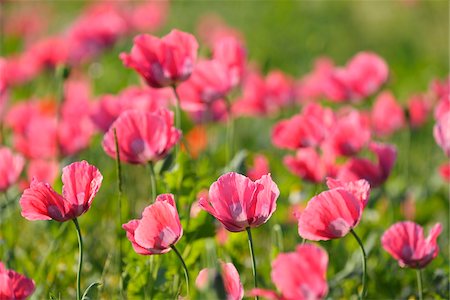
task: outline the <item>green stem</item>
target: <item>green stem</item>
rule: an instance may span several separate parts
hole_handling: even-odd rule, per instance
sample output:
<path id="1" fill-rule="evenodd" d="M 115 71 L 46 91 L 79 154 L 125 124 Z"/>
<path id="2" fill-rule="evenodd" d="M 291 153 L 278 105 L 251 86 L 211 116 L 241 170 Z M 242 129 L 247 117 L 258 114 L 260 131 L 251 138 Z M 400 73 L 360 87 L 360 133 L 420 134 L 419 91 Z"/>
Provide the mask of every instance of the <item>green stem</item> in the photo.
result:
<path id="1" fill-rule="evenodd" d="M 422 273 L 421 269 L 417 269 L 416 271 L 417 277 L 418 290 L 419 296 L 419 300 L 423 300 L 423 294 L 422 277 Z"/>
<path id="2" fill-rule="evenodd" d="M 186 280 L 187 294 L 189 297 L 189 275 L 187 267 L 184 260 L 181 255 L 180 253 L 175 246 L 176 245 L 171 245 L 171 247 L 174 251 L 178 257 L 182 264 L 184 271 L 185 278 Z"/>
<path id="3" fill-rule="evenodd" d="M 366 293 L 366 276 L 367 278 L 366 263 L 367 257 L 363 244 L 357 234 L 351 229 L 350 231 L 353 236 L 354 236 L 360 247 L 362 254 L 362 266 L 363 270 L 362 281 L 362 290 L 360 294 L 359 295 L 359 299 L 363 299 L 365 297 Z"/>
<path id="4" fill-rule="evenodd" d="M 156 199 L 156 175 L 155 175 L 153 162 L 149 161 L 150 176 L 151 190 L 152 200 L 155 201 Z"/>
<path id="5" fill-rule="evenodd" d="M 122 217 L 122 173 L 121 168 L 120 157 L 119 144 L 117 135 L 116 128 L 113 129 L 114 136 L 116 156 L 116 171 L 117 177 L 118 199 L 118 207 L 119 211 L 118 215 L 119 219 L 119 227 L 121 228 L 123 222 Z M 122 262 L 123 258 L 122 239 L 122 234 L 119 234 L 119 288 L 120 298 L 123 298 L 123 283 L 122 272 L 123 266 Z"/>
<path id="6" fill-rule="evenodd" d="M 77 299 L 79 300 L 83 299 L 81 297 L 81 273 L 82 267 L 83 251 L 82 246 L 83 248 L 83 243 L 82 239 L 81 232 L 78 222 L 76 218 L 74 218 L 73 221 L 75 225 L 77 233 L 78 238 L 79 250 L 78 273 L 77 271 Z"/>
<path id="7" fill-rule="evenodd" d="M 250 252 L 252 263 L 252 270 L 254 278 L 254 288 L 257 288 L 258 286 L 257 281 L 256 262 L 254 252 L 253 241 L 250 227 L 247 227 L 246 229 L 248 236 L 248 241 Z M 258 296 L 255 296 L 255 299 L 258 300 Z"/>

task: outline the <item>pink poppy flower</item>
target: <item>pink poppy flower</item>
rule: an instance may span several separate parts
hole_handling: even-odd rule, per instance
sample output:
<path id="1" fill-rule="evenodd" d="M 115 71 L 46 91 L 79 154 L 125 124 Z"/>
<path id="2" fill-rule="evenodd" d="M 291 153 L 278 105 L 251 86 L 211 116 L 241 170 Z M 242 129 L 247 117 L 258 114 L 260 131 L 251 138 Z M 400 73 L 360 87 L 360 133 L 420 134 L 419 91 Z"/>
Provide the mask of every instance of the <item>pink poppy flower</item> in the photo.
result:
<path id="1" fill-rule="evenodd" d="M 233 86 L 233 78 L 227 66 L 219 60 L 202 60 L 196 65 L 191 77 L 177 88 L 179 94 L 181 99 L 181 106 L 186 101 L 190 102 L 198 98 L 203 103 L 207 104 L 217 100 L 225 98 L 231 90 Z"/>
<path id="2" fill-rule="evenodd" d="M 32 295 L 35 290 L 35 285 L 34 281 L 21 274 L 11 270 L 6 269 L 2 262 L 0 262 L 0 299 L 9 300 L 23 300 Z"/>
<path id="3" fill-rule="evenodd" d="M 272 267 L 271 278 L 281 295 L 273 291 L 261 289 L 253 289 L 248 296 L 261 296 L 265 298 L 277 300 L 292 300 L 321 299 L 325 297 L 328 291 L 328 285 L 326 279 L 326 275 L 328 264 L 328 255 L 326 251 L 319 247 L 312 244 L 297 245 L 296 252 L 280 253 L 272 263 Z"/>
<path id="4" fill-rule="evenodd" d="M 151 35 L 141 34 L 135 37 L 133 47 L 130 54 L 122 53 L 120 56 L 125 66 L 135 69 L 145 80 L 151 87 L 157 88 L 175 85 L 183 81 L 187 80 L 192 73 L 197 56 L 198 45 L 195 37 L 190 34 L 176 30 L 172 30 L 169 34 L 160 39 Z"/>
<path id="5" fill-rule="evenodd" d="M 232 263 L 228 263 L 220 262 L 221 270 L 221 275 L 227 296 L 227 300 L 241 300 L 244 295 L 244 291 L 243 286 L 240 280 L 239 274 L 235 267 Z M 206 289 L 210 285 L 209 282 L 214 279 L 214 274 L 210 273 L 215 273 L 215 269 L 209 269 L 205 268 L 200 271 L 196 279 L 195 283 L 198 289 Z"/>
<path id="6" fill-rule="evenodd" d="M 336 155 L 340 155 L 351 156 L 356 154 L 369 143 L 371 136 L 371 131 L 369 122 L 364 117 L 362 114 L 355 110 L 351 110 L 343 116 L 339 117 L 332 129 L 329 137 L 326 142 L 332 152 Z"/>
<path id="7" fill-rule="evenodd" d="M 157 197 L 154 203 L 146 207 L 142 214 L 142 218 L 129 221 L 121 226 L 126 231 L 127 237 L 131 243 L 136 253 L 143 255 L 163 254 L 171 251 L 171 246 L 176 244 L 181 237 L 183 232 L 175 204 L 174 198 L 172 194 L 162 194 Z"/>
<path id="8" fill-rule="evenodd" d="M 436 142 L 442 149 L 447 156 L 450 157 L 450 112 L 440 117 L 434 126 L 433 130 L 433 134 Z"/>
<path id="9" fill-rule="evenodd" d="M 276 201 L 279 195 L 279 190 L 276 184 L 272 180 L 270 174 L 262 176 L 259 180 L 253 181 L 243 175 L 232 172 L 223 175 L 215 182 L 211 186 L 209 190 L 209 198 L 200 198 L 200 207 L 212 215 L 224 225 L 226 229 L 232 232 L 237 232 L 242 231 L 249 227 L 257 227 L 267 222 L 276 208 Z"/>
<path id="10" fill-rule="evenodd" d="M 36 159 L 29 161 L 27 171 L 27 177 L 30 183 L 34 177 L 37 181 L 50 183 L 50 184 L 54 182 L 59 173 L 59 166 L 58 162 L 54 160 Z"/>
<path id="11" fill-rule="evenodd" d="M 344 237 L 352 229 L 357 226 L 361 218 L 363 210 L 369 197 L 370 187 L 368 183 L 364 180 L 356 182 L 346 183 L 332 180 L 328 182 L 330 190 L 321 193 L 310 200 L 305 209 L 298 217 L 298 227 L 299 235 L 303 238 L 316 241 L 323 240 L 327 240 Z"/>
<path id="12" fill-rule="evenodd" d="M 424 238 L 423 228 L 419 225 L 410 221 L 405 221 L 396 223 L 386 230 L 381 239 L 383 248 L 396 259 L 401 267 L 408 267 L 421 269 L 425 267 L 438 255 L 439 247 L 437 243 L 437 239 L 442 230 L 442 225 L 439 223 L 432 228 L 428 237 Z"/>
<path id="13" fill-rule="evenodd" d="M 92 58 L 97 55 L 106 48 L 110 47 L 116 43 L 118 39 L 124 36 L 129 30 L 128 24 L 126 18 L 118 5 L 107 3 L 98 3 L 88 7 L 72 25 L 69 29 L 67 36 L 69 47 L 69 61 L 73 64 L 78 64 Z"/>
<path id="14" fill-rule="evenodd" d="M 334 66 L 334 64 L 332 60 L 326 57 L 320 57 L 314 61 L 314 67 L 312 71 L 301 78 L 298 84 L 296 91 L 297 98 L 302 102 L 307 102 L 311 101 L 318 100 L 324 95 L 324 84 L 332 74 Z"/>
<path id="15" fill-rule="evenodd" d="M 354 99 L 359 99 L 367 97 L 376 92 L 388 79 L 389 71 L 387 64 L 381 57 L 374 53 L 368 52 L 360 52 L 353 57 L 346 65 L 346 72 L 350 88 Z"/>
<path id="16" fill-rule="evenodd" d="M 243 95 L 235 101 L 234 100 L 232 110 L 235 115 L 244 116 L 264 116 L 273 112 L 277 110 L 277 107 L 267 101 L 268 99 L 268 93 L 267 86 L 262 75 L 255 71 L 252 71 L 247 73 L 243 82 L 242 91 Z"/>
<path id="17" fill-rule="evenodd" d="M 445 163 L 439 167 L 439 172 L 443 180 L 449 183 L 450 183 L 450 163 L 448 162 Z"/>
<path id="18" fill-rule="evenodd" d="M 97 127 L 104 132 L 108 131 L 110 126 L 119 116 L 124 111 L 133 109 L 148 112 L 154 112 L 161 108 L 168 108 L 170 100 L 174 95 L 170 89 L 155 89 L 148 87 L 143 88 L 139 87 L 128 87 L 120 92 L 119 95 L 104 95 L 95 103 L 91 112 L 91 118 Z"/>
<path id="19" fill-rule="evenodd" d="M 0 192 L 5 192 L 12 184 L 16 183 L 23 169 L 25 163 L 25 159 L 19 154 L 13 154 L 9 148 L 5 147 L 0 147 Z"/>
<path id="20" fill-rule="evenodd" d="M 214 42 L 213 49 L 213 59 L 221 62 L 228 70 L 229 75 L 231 84 L 233 87 L 238 85 L 240 83 L 245 71 L 246 61 L 246 50 L 244 46 L 236 37 L 231 36 L 227 36 L 219 39 Z"/>
<path id="21" fill-rule="evenodd" d="M 141 32 L 153 32 L 158 29 L 163 25 L 166 20 L 168 15 L 169 3 L 168 1 L 144 1 L 146 2 L 139 3 L 132 8 L 127 19 L 127 20 L 134 31 Z"/>
<path id="22" fill-rule="evenodd" d="M 163 158 L 175 145 L 181 137 L 181 131 L 177 129 L 173 126 L 173 112 L 162 109 L 156 112 L 150 113 L 133 110 L 125 111 L 112 125 L 104 137 L 102 144 L 106 153 L 114 159 L 116 156 L 114 133 L 114 129 L 116 129 L 119 143 L 120 158 L 125 161 L 132 164 L 144 164 L 151 161 L 155 162 Z"/>
<path id="23" fill-rule="evenodd" d="M 327 174 L 327 167 L 321 156 L 317 153 L 316 149 L 309 147 L 311 148 L 302 148 L 298 150 L 294 156 L 289 155 L 284 157 L 283 161 L 286 167 L 294 174 L 305 180 L 316 183 L 322 182 Z"/>
<path id="24" fill-rule="evenodd" d="M 68 47 L 67 42 L 65 39 L 58 37 L 50 37 L 39 41 L 33 45 L 27 50 L 27 54 L 35 59 L 39 69 L 43 69 L 45 68 L 52 69 L 57 67 L 58 65 L 67 63 L 68 55 Z"/>
<path id="25" fill-rule="evenodd" d="M 376 99 L 371 113 L 371 117 L 373 129 L 377 135 L 382 136 L 388 136 L 404 126 L 405 124 L 405 120 L 403 108 L 399 105 L 391 92 L 385 91 L 378 95 Z"/>
<path id="26" fill-rule="evenodd" d="M 253 160 L 253 165 L 247 172 L 248 177 L 252 180 L 254 181 L 260 178 L 264 175 L 269 173 L 269 163 L 266 157 L 262 154 L 256 154 Z"/>
<path id="27" fill-rule="evenodd" d="M 273 103 L 279 107 L 283 107 L 292 104 L 294 97 L 294 88 L 293 79 L 286 74 L 279 70 L 274 70 L 269 72 L 265 80 L 266 85 L 268 102 Z"/>
<path id="28" fill-rule="evenodd" d="M 408 101 L 409 124 L 414 128 L 422 126 L 427 120 L 428 116 L 430 112 L 430 104 L 428 100 L 425 96 L 421 95 L 412 95 Z"/>
<path id="29" fill-rule="evenodd" d="M 341 167 L 338 172 L 337 178 L 343 181 L 352 181 L 360 179 L 364 179 L 368 181 L 372 187 L 377 187 L 384 183 L 389 176 L 397 158 L 397 151 L 394 145 L 371 142 L 368 149 L 375 154 L 377 158 L 377 164 L 365 158 L 352 158 Z"/>
<path id="30" fill-rule="evenodd" d="M 21 212 L 22 216 L 29 220 L 54 220 L 62 222 L 76 218 L 88 211 L 96 194 L 100 188 L 103 178 L 98 169 L 94 166 L 89 164 L 85 161 L 73 163 L 63 168 L 62 175 L 62 180 L 63 184 L 62 191 L 62 195 L 56 193 L 48 183 L 33 180 L 30 187 L 24 191 L 20 199 Z"/>

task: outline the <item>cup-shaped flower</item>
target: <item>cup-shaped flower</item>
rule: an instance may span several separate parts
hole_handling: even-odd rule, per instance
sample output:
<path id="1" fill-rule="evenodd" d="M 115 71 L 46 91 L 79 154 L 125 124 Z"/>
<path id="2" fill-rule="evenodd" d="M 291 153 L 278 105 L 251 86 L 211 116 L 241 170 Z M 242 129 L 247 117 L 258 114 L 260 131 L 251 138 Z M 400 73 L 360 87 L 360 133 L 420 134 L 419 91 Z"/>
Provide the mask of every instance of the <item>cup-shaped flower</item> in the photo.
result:
<path id="1" fill-rule="evenodd" d="M 328 291 L 328 287 L 326 279 L 326 275 L 328 263 L 328 255 L 326 251 L 319 247 L 311 244 L 298 245 L 295 252 L 282 253 L 278 255 L 272 263 L 272 267 L 271 278 L 281 295 L 273 291 L 261 289 L 253 289 L 250 293 L 251 296 L 262 296 L 269 299 L 284 300 L 321 299 L 325 297 Z"/>
<path id="2" fill-rule="evenodd" d="M 170 33 L 161 39 L 147 34 L 141 34 L 135 37 L 133 47 L 130 54 L 122 53 L 120 56 L 125 66 L 135 69 L 145 80 L 149 86 L 156 88 L 164 87 L 174 85 L 189 78 L 193 70 L 197 55 L 198 43 L 193 35 L 177 30 L 172 30 Z"/>
<path id="3" fill-rule="evenodd" d="M 442 149 L 447 156 L 450 157 L 450 111 L 439 118 L 436 123 L 433 129 L 433 134 L 436 142 Z"/>
<path id="4" fill-rule="evenodd" d="M 244 290 L 240 278 L 238 271 L 232 263 L 227 263 L 221 262 L 221 275 L 225 292 L 227 296 L 227 300 L 239 300 L 243 298 L 244 294 Z M 195 285 L 201 290 L 207 288 L 210 281 L 215 279 L 213 273 L 216 270 L 212 269 L 205 268 L 200 271 L 196 279 Z"/>
<path id="5" fill-rule="evenodd" d="M 249 227 L 257 227 L 262 224 L 266 223 L 276 209 L 276 201 L 279 195 L 279 190 L 275 182 L 272 181 L 270 174 L 264 175 L 259 179 L 254 182 L 247 177 L 237 173 L 231 172 L 223 175 L 215 182 L 210 186 L 208 199 L 203 197 L 199 200 L 200 207 L 212 215 L 224 225 L 226 229 L 232 232 L 239 232 L 244 230 Z"/>
<path id="6" fill-rule="evenodd" d="M 50 184 L 45 182 L 40 182 L 34 179 L 29 188 L 25 190 L 20 199 L 21 212 L 22 216 L 29 220 L 55 220 L 61 222 L 67 221 L 78 217 L 88 211 L 91 206 L 92 202 L 100 187 L 103 177 L 97 168 L 84 161 L 73 163 L 63 168 L 62 175 L 63 186 L 61 195 L 54 191 Z"/>
<path id="7" fill-rule="evenodd" d="M 298 215 L 298 227 L 299 235 L 303 238 L 316 241 L 323 240 L 327 240 L 344 237 L 352 229 L 357 226 L 361 218 L 363 210 L 369 198 L 370 187 L 367 181 L 361 180 L 354 182 L 343 183 L 336 180 L 329 180 L 327 183 L 330 189 L 312 198 L 303 212 Z"/>
<path id="8" fill-rule="evenodd" d="M 11 270 L 6 269 L 4 265 L 0 261 L 0 299 L 9 300 L 22 300 L 27 298 L 33 293 L 35 289 L 35 285 L 34 281 L 21 274 Z"/>
<path id="9" fill-rule="evenodd" d="M 181 131 L 177 129 L 173 126 L 173 112 L 164 109 L 154 112 L 145 112 L 134 110 L 126 111 L 120 115 L 118 119 L 111 125 L 108 131 L 105 135 L 102 144 L 105 151 L 109 156 L 115 158 L 116 154 L 114 134 L 114 128 L 116 130 L 121 160 L 133 164 L 144 164 L 151 161 L 155 162 L 163 158 L 175 145 L 181 137 Z"/>
<path id="10" fill-rule="evenodd" d="M 183 230 L 179 218 L 178 212 L 175 205 L 174 196 L 171 194 L 162 194 L 156 197 L 155 202 L 144 209 L 141 219 L 132 220 L 127 223 L 122 225 L 122 229 L 126 230 L 127 237 L 130 241 L 136 253 L 143 255 L 163 254 L 171 251 L 171 246 L 176 244 L 183 234 Z"/>
<path id="11" fill-rule="evenodd" d="M 24 158 L 18 154 L 14 154 L 9 148 L 5 147 L 0 147 L 0 192 L 4 192 L 13 184 L 17 181 L 22 170 L 24 166 L 25 162 Z"/>
<path id="12" fill-rule="evenodd" d="M 383 248 L 396 259 L 401 267 L 424 268 L 438 255 L 439 247 L 437 243 L 437 239 L 442 230 L 442 225 L 439 223 L 433 226 L 428 237 L 425 239 L 423 229 L 420 225 L 410 221 L 404 221 L 396 223 L 386 230 L 381 239 Z"/>

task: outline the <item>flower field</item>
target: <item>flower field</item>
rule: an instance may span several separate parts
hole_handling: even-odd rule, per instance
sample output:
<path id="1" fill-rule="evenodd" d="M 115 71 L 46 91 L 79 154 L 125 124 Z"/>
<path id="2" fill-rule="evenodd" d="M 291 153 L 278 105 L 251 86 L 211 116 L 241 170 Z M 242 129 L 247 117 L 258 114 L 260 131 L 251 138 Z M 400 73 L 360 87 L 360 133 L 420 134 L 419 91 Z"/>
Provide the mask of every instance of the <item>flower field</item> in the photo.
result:
<path id="1" fill-rule="evenodd" d="M 112 1 L 0 1 L 1 38 L 0 57 L 0 299 L 276 299 L 450 299 L 449 256 L 450 138 L 449 5 L 447 1 L 404 0 L 392 1 Z"/>

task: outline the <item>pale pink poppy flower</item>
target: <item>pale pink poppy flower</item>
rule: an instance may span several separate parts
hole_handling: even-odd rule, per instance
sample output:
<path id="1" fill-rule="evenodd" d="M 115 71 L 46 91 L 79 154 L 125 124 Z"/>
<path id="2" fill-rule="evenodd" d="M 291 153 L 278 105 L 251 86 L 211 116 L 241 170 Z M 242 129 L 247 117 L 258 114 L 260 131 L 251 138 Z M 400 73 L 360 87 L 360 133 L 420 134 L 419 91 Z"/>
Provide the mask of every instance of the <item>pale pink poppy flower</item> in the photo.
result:
<path id="1" fill-rule="evenodd" d="M 21 212 L 22 216 L 31 221 L 38 220 L 55 220 L 61 222 L 67 221 L 78 217 L 88 211 L 91 206 L 92 202 L 100 187 L 103 179 L 102 175 L 96 167 L 87 163 L 86 161 L 82 161 L 73 163 L 63 168 L 62 177 L 63 186 L 61 195 L 54 191 L 49 183 L 33 180 L 30 187 L 24 191 L 20 199 Z"/>
<path id="2" fill-rule="evenodd" d="M 247 174 L 250 179 L 254 181 L 260 178 L 264 175 L 269 173 L 270 172 L 269 168 L 269 164 L 268 160 L 265 155 L 261 154 L 257 154 L 256 156 L 255 154 L 253 161 L 253 165 L 252 167 L 248 169 Z"/>
<path id="3" fill-rule="evenodd" d="M 232 263 L 228 263 L 220 262 L 221 271 L 221 275 L 227 298 L 227 300 L 238 300 L 242 299 L 244 295 L 244 291 L 242 283 L 241 283 L 238 271 Z M 210 281 L 214 280 L 214 278 L 210 278 L 215 275 L 215 270 L 205 268 L 200 271 L 196 279 L 195 284 L 200 290 L 206 289 L 210 285 Z"/>
<path id="4" fill-rule="evenodd" d="M 447 95 L 447 96 L 440 99 L 436 106 L 434 110 L 434 116 L 436 120 L 438 120 L 443 116 L 450 112 L 450 94 Z"/>
<path id="5" fill-rule="evenodd" d="M 244 45 L 235 37 L 231 36 L 227 36 L 219 39 L 214 42 L 213 49 L 213 59 L 221 62 L 228 70 L 229 76 L 230 76 L 231 86 L 235 87 L 240 83 L 242 79 L 245 72 L 247 54 Z"/>
<path id="6" fill-rule="evenodd" d="M 182 107 L 184 101 L 193 101 L 192 96 L 204 103 L 211 103 L 216 100 L 223 99 L 226 97 L 233 87 L 233 78 L 227 66 L 219 60 L 203 60 L 198 62 L 190 78 L 176 89 L 180 95 Z"/>
<path id="7" fill-rule="evenodd" d="M 389 144 L 385 144 L 372 142 L 369 145 L 369 150 L 373 152 L 377 158 L 377 164 L 365 158 L 352 158 L 341 167 L 338 172 L 337 178 L 343 181 L 354 181 L 360 179 L 364 179 L 368 181 L 372 187 L 378 187 L 386 181 L 390 174 L 397 158 L 397 151 L 395 146 Z"/>
<path id="8" fill-rule="evenodd" d="M 389 74 L 389 70 L 387 64 L 381 57 L 374 53 L 368 52 L 359 52 L 346 64 L 346 71 L 348 83 L 352 92 L 353 99 L 360 99 L 368 97 L 380 89 L 381 86 L 387 81 Z"/>
<path id="9" fill-rule="evenodd" d="M 248 296 L 261 296 L 268 299 L 279 300 L 302 300 L 321 299 L 325 297 L 328 291 L 328 285 L 326 279 L 326 275 L 328 264 L 328 255 L 325 250 L 312 244 L 297 245 L 296 252 L 280 253 L 272 263 L 272 268 L 271 277 L 280 294 L 273 291 L 261 289 L 253 289 Z"/>
<path id="10" fill-rule="evenodd" d="M 180 222 L 173 195 L 171 194 L 162 194 L 156 197 L 155 202 L 144 209 L 141 219 L 132 220 L 121 226 L 126 232 L 127 237 L 132 244 L 132 246 L 136 253 L 143 255 L 163 254 L 169 252 L 172 246 L 176 244 L 184 233 Z"/>
<path id="11" fill-rule="evenodd" d="M 385 91 L 378 95 L 373 106 L 371 114 L 372 126 L 375 133 L 380 136 L 388 136 L 400 129 L 405 125 L 405 118 L 403 109 L 394 97 L 392 93 L 388 91 Z"/>
<path id="12" fill-rule="evenodd" d="M 447 156 L 448 157 L 450 157 L 450 112 L 440 117 L 434 126 L 433 131 L 434 138 L 436 142 L 441 148 Z"/>
<path id="13" fill-rule="evenodd" d="M 439 247 L 437 243 L 437 239 L 442 230 L 442 225 L 439 223 L 433 226 L 428 237 L 425 239 L 423 229 L 420 225 L 410 221 L 404 221 L 396 223 L 386 230 L 381 239 L 381 242 L 384 249 L 396 259 L 401 267 L 408 267 L 421 269 L 425 267 L 438 255 Z"/>
<path id="14" fill-rule="evenodd" d="M 5 147 L 0 147 L 0 192 L 5 192 L 12 184 L 16 183 L 23 169 L 25 163 L 25 159 L 19 154 L 14 154 L 9 148 Z"/>
<path id="15" fill-rule="evenodd" d="M 162 109 L 156 112 L 152 113 L 130 110 L 123 112 L 116 121 L 112 125 L 104 137 L 102 144 L 105 151 L 108 155 L 114 158 L 116 157 L 114 134 L 116 128 L 121 160 L 133 164 L 144 164 L 151 161 L 155 162 L 165 157 L 168 153 L 175 145 L 181 137 L 181 131 L 173 126 L 173 112 Z"/>
<path id="16" fill-rule="evenodd" d="M 193 71 L 197 56 L 198 45 L 194 36 L 190 34 L 177 30 L 172 30 L 170 33 L 161 39 L 147 34 L 141 34 L 135 37 L 133 47 L 130 54 L 122 53 L 120 56 L 125 66 L 135 69 L 145 80 L 149 86 L 156 88 L 172 86 L 188 79 Z"/>
<path id="17" fill-rule="evenodd" d="M 35 290 L 35 285 L 34 281 L 21 274 L 11 270 L 6 269 L 2 262 L 0 262 L 0 299 L 9 300 L 23 300 L 27 298 L 32 295 Z"/>
<path id="18" fill-rule="evenodd" d="M 259 180 L 253 181 L 247 177 L 237 173 L 231 172 L 223 175 L 215 182 L 211 186 L 209 190 L 209 198 L 200 198 L 200 207 L 212 215 L 224 225 L 226 229 L 232 232 L 239 232 L 251 227 L 257 227 L 267 222 L 276 208 L 276 201 L 279 195 L 279 190 L 276 184 L 272 180 L 270 174 L 262 176 Z"/>
<path id="19" fill-rule="evenodd" d="M 298 227 L 299 235 L 303 238 L 316 241 L 323 240 L 327 240 L 344 237 L 351 230 L 357 226 L 360 220 L 369 195 L 370 186 L 365 180 L 349 183 L 342 183 L 337 181 L 329 180 L 328 184 L 332 189 L 321 193 L 310 200 L 305 209 L 298 217 Z"/>

